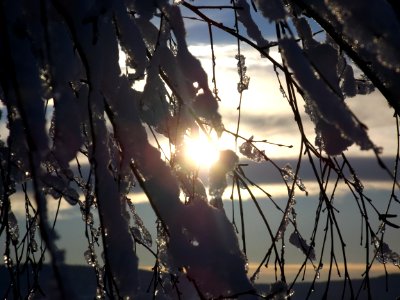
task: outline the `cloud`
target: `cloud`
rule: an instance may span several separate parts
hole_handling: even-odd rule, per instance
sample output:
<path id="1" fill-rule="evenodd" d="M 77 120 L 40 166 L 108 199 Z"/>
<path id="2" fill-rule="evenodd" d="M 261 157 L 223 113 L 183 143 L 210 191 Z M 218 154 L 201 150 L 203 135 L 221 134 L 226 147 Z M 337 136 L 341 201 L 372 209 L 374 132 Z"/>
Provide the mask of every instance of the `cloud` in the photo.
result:
<path id="1" fill-rule="evenodd" d="M 370 182 L 379 181 L 390 181 L 390 178 L 386 172 L 379 165 L 375 157 L 346 157 L 351 164 L 356 173 L 361 180 Z M 258 163 L 242 158 L 240 162 L 248 165 L 244 167 L 244 169 L 247 175 L 253 180 L 258 183 L 277 183 L 282 181 L 278 171 L 272 166 L 271 162 L 266 162 Z M 299 173 L 299 176 L 305 181 L 315 181 L 315 177 L 313 169 L 307 159 L 303 159 Z M 281 168 L 288 164 L 295 168 L 298 159 L 290 158 L 274 158 L 270 157 L 276 165 Z M 394 158 L 388 157 L 382 157 L 382 160 L 386 165 L 391 166 L 394 162 Z M 343 171 L 347 177 L 352 178 L 346 167 Z M 341 160 L 337 159 L 340 165 Z"/>
<path id="2" fill-rule="evenodd" d="M 273 263 L 269 263 L 268 267 L 262 266 L 255 282 L 256 283 L 268 283 L 275 282 L 275 267 Z M 351 279 L 358 279 L 362 278 L 366 268 L 365 263 L 347 263 L 347 267 Z M 289 284 L 293 281 L 303 264 L 297 263 L 285 263 L 285 276 Z M 371 266 L 370 273 L 370 277 L 372 278 L 385 275 L 385 270 L 383 264 L 375 263 Z M 338 263 L 338 267 L 342 276 L 339 278 L 335 265 L 332 266 L 331 280 L 343 280 L 344 272 L 344 263 Z M 307 263 L 304 281 L 306 282 L 310 282 L 314 279 L 315 273 L 313 266 Z M 328 277 L 329 265 L 325 265 L 320 271 L 320 277 L 316 282 L 322 282 L 326 281 Z M 259 266 L 259 263 L 253 262 L 249 262 L 248 267 L 248 276 L 251 277 Z M 400 274 L 400 270 L 392 265 L 387 265 L 386 268 L 389 274 Z M 152 271 L 154 265 L 141 264 L 140 269 Z M 297 282 L 302 282 L 303 270 L 297 280 Z"/>
<path id="3" fill-rule="evenodd" d="M 275 277 L 274 264 L 270 263 L 268 269 L 264 266 L 261 267 L 257 282 L 275 282 Z M 365 271 L 366 268 L 365 263 L 347 263 L 347 266 L 351 279 L 360 279 Z M 303 264 L 297 263 L 285 264 L 285 275 L 289 283 L 292 282 Z M 371 278 L 385 275 L 385 270 L 383 264 L 375 263 L 371 266 L 370 273 Z M 331 280 L 343 280 L 344 272 L 344 263 L 337 263 L 342 277 L 339 278 L 335 265 L 332 266 Z M 314 279 L 315 273 L 313 266 L 307 263 L 305 281 L 311 281 Z M 320 278 L 318 282 L 326 281 L 328 277 L 329 265 L 327 264 L 320 271 Z M 389 274 L 400 274 L 400 270 L 396 267 L 392 265 L 385 265 Z M 258 266 L 254 261 L 249 264 L 249 274 L 251 276 Z M 304 272 L 301 272 L 298 282 L 300 282 Z"/>
<path id="4" fill-rule="evenodd" d="M 270 162 L 257 163 L 246 159 L 242 157 L 239 163 L 244 164 L 243 169 L 248 178 L 277 199 L 285 199 L 287 196 L 287 191 L 283 181 L 278 170 L 274 168 Z M 375 158 L 361 157 L 348 157 L 356 173 L 361 180 L 366 191 L 383 191 L 390 192 L 393 184 L 386 172 L 379 165 Z M 303 181 L 309 193 L 309 197 L 314 196 L 318 196 L 320 190 L 315 178 L 314 172 L 310 164 L 306 161 L 304 161 L 299 172 L 299 176 Z M 11 204 L 14 211 L 22 216 L 25 216 L 25 195 L 20 191 L 11 196 Z M 68 218 L 70 213 L 71 215 L 75 209 L 79 210 L 78 206 L 72 206 L 62 199 L 60 203 L 60 210 L 64 213 L 59 215 L 59 218 Z M 134 203 L 148 203 L 146 195 L 138 188 L 128 195 Z M 273 161 L 278 167 L 282 168 L 288 164 L 294 168 L 297 164 L 297 160 L 292 158 L 273 159 Z M 58 201 L 48 196 L 47 206 L 50 214 L 55 214 L 58 208 Z M 339 184 L 335 192 L 336 197 L 342 196 L 350 192 L 346 184 Z M 249 184 L 250 189 L 257 198 L 265 198 L 265 194 L 258 188 Z M 207 187 L 208 184 L 208 170 L 200 170 L 199 177 Z M 382 161 L 389 166 L 394 163 L 394 159 L 390 157 L 383 157 Z M 31 201 L 32 206 L 36 208 L 36 206 L 32 192 L 28 192 L 27 196 Z M 242 194 L 244 200 L 250 200 L 250 195 L 243 189 Z M 84 164 L 80 168 L 85 175 L 88 171 L 88 166 Z M 231 191 L 228 187 L 224 195 L 225 199 L 229 199 Z M 347 170 L 342 170 L 349 179 L 353 179 Z M 305 194 L 299 191 L 297 191 L 298 197 Z M 83 195 L 81 194 L 79 199 L 83 200 Z"/>
<path id="5" fill-rule="evenodd" d="M 282 135 L 286 140 L 300 140 L 300 135 L 290 107 L 280 90 L 277 78 L 269 59 L 261 58 L 257 51 L 247 46 L 243 46 L 240 51 L 246 58 L 247 74 L 250 78 L 249 89 L 243 92 L 241 106 L 241 129 L 240 134 L 246 137 L 254 135 L 258 138 L 278 138 Z M 396 127 L 392 109 L 388 107 L 387 101 L 378 91 L 368 95 L 359 95 L 355 97 L 346 99 L 347 104 L 361 122 L 369 128 L 368 134 L 376 146 L 382 147 L 385 155 L 394 155 L 396 150 Z M 236 56 L 238 47 L 234 44 L 221 44 L 214 47 L 216 59 L 216 79 L 219 95 L 222 100 L 219 104 L 224 123 L 229 129 L 236 128 L 238 116 L 239 95 L 236 90 L 239 79 Z M 204 68 L 209 75 L 210 86 L 212 86 L 211 77 L 212 70 L 211 57 L 211 47 L 207 44 L 197 44 L 190 47 L 191 52 L 200 59 Z M 304 110 L 304 103 L 301 97 L 297 94 L 297 104 L 299 108 L 306 134 L 311 142 L 314 142 L 314 126 Z M 360 151 L 359 146 L 351 146 L 346 153 L 353 156 L 370 156 L 374 154 L 370 151 Z M 295 147 L 292 152 L 284 151 L 281 156 L 297 157 L 299 147 Z M 280 62 L 280 55 L 276 48 L 272 48 L 270 54 L 274 58 Z M 279 78 L 286 89 L 285 81 L 282 73 Z"/>
<path id="6" fill-rule="evenodd" d="M 293 120 L 292 115 L 283 113 L 279 113 L 271 115 L 270 116 L 260 112 L 247 112 L 241 119 L 240 127 L 243 132 L 247 132 L 260 138 L 265 137 L 269 137 L 275 135 L 280 135 L 285 134 L 289 135 L 293 138 L 293 134 L 297 129 L 297 125 Z M 228 112 L 223 115 L 224 119 L 225 127 L 230 128 L 235 128 L 237 123 L 237 114 L 232 112 Z"/>

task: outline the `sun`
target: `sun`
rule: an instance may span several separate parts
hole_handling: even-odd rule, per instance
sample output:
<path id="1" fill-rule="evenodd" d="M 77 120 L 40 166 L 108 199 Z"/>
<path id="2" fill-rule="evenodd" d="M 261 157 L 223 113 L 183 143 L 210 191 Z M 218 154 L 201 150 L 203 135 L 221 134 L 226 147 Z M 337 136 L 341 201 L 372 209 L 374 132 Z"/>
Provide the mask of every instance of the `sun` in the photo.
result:
<path id="1" fill-rule="evenodd" d="M 196 137 L 185 137 L 185 156 L 188 161 L 192 164 L 199 168 L 209 168 L 213 164 L 219 159 L 219 149 L 216 135 L 212 134 L 208 136 L 204 133 L 201 130 Z"/>

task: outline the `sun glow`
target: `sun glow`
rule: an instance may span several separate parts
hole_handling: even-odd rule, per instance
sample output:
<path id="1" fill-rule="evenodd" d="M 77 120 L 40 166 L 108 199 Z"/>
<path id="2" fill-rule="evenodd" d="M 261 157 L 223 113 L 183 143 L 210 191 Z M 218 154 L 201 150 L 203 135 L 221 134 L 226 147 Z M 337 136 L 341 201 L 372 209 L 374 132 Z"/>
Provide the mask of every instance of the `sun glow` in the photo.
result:
<path id="1" fill-rule="evenodd" d="M 186 137 L 185 142 L 185 155 L 189 162 L 200 168 L 208 168 L 219 159 L 219 152 L 217 139 L 216 135 L 212 134 L 209 136 L 202 132 L 198 132 L 200 133 L 195 137 Z"/>

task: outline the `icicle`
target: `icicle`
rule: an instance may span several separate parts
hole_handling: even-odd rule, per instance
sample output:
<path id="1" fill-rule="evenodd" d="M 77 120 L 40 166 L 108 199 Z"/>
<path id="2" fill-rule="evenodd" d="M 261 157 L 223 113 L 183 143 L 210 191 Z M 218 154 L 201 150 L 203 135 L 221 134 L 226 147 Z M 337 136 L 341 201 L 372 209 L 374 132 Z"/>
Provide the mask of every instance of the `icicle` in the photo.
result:
<path id="1" fill-rule="evenodd" d="M 250 77 L 246 75 L 247 69 L 247 68 L 245 65 L 245 56 L 243 55 L 236 55 L 235 58 L 236 59 L 238 60 L 237 66 L 237 70 L 240 77 L 240 80 L 238 84 L 237 85 L 237 89 L 239 93 L 242 93 L 243 91 L 248 89 L 249 85 Z"/>
<path id="2" fill-rule="evenodd" d="M 89 249 L 84 252 L 84 256 L 86 261 L 89 266 L 94 267 L 97 265 L 97 257 L 93 250 L 91 249 Z"/>
<path id="3" fill-rule="evenodd" d="M 18 244 L 20 234 L 19 229 L 18 222 L 16 217 L 12 211 L 10 210 L 8 213 L 8 224 L 9 228 L 8 229 L 11 239 L 11 240 L 14 245 Z"/>
<path id="4" fill-rule="evenodd" d="M 289 224 L 290 220 L 289 218 L 291 213 L 293 214 L 294 209 L 293 208 L 296 203 L 295 197 L 293 192 L 293 194 L 289 200 L 289 202 L 285 211 L 276 236 L 276 240 L 282 239 L 285 232 Z"/>
<path id="5" fill-rule="evenodd" d="M 36 252 L 38 250 L 38 246 L 36 241 L 35 239 L 35 235 L 36 231 L 39 226 L 38 223 L 37 218 L 31 217 L 28 213 L 27 217 L 27 221 L 30 227 L 29 231 L 30 243 L 29 247 L 31 248 L 32 252 Z"/>
<path id="6" fill-rule="evenodd" d="M 82 219 L 85 223 L 89 225 L 93 225 L 94 224 L 94 220 L 93 215 L 91 212 L 85 213 L 87 212 L 82 212 Z"/>
<path id="7" fill-rule="evenodd" d="M 321 275 L 321 270 L 323 269 L 323 265 L 322 263 L 317 267 L 315 269 L 316 275 L 316 279 L 320 279 Z"/>
<path id="8" fill-rule="evenodd" d="M 265 160 L 265 151 L 256 149 L 252 144 L 253 136 L 250 137 L 250 138 L 239 147 L 239 152 L 248 158 L 256 162 L 260 162 L 264 160 Z"/>
<path id="9" fill-rule="evenodd" d="M 390 263 L 391 263 L 395 266 L 399 267 L 400 265 L 400 255 L 392 250 L 390 248 L 388 244 L 381 241 L 376 237 L 374 237 L 372 242 L 375 248 L 376 257 L 379 262 L 383 264 Z"/>
<path id="10" fill-rule="evenodd" d="M 160 265 L 160 272 L 168 272 L 170 263 L 169 264 L 168 245 L 169 238 L 162 224 L 158 219 L 156 223 L 157 225 L 157 237 L 156 241 L 158 253 L 159 253 L 158 258 Z"/>
<path id="11" fill-rule="evenodd" d="M 283 174 L 283 178 L 287 183 L 290 182 L 294 181 L 295 177 L 295 173 L 294 173 L 292 168 L 290 164 L 286 164 L 286 166 L 281 169 L 281 171 Z M 296 178 L 296 182 L 295 182 L 298 188 L 302 191 L 306 193 L 307 196 L 308 194 L 308 193 L 306 188 L 302 180 L 298 175 Z"/>
<path id="12" fill-rule="evenodd" d="M 4 265 L 8 266 L 6 267 L 8 268 L 12 268 L 13 266 L 13 261 L 11 257 L 5 254 L 3 256 Z"/>

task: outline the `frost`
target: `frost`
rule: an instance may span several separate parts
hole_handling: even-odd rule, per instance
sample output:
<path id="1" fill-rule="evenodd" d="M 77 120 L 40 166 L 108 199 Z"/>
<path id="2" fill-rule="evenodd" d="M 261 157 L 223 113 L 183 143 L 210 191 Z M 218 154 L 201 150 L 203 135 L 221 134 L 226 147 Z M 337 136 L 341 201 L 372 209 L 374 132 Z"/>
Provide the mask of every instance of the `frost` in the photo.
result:
<path id="1" fill-rule="evenodd" d="M 151 235 L 147 229 L 144 225 L 142 220 L 138 214 L 137 213 L 134 205 L 130 200 L 129 198 L 125 198 L 128 204 L 129 209 L 133 217 L 135 225 L 130 227 L 131 232 L 136 241 L 138 241 L 148 247 L 152 247 L 152 239 Z"/>
<path id="2" fill-rule="evenodd" d="M 30 242 L 29 246 L 32 252 L 36 252 L 38 250 L 38 246 L 36 241 L 35 239 L 35 235 L 36 231 L 39 226 L 38 221 L 38 219 L 34 217 L 31 217 L 28 213 L 27 217 L 28 223 L 30 227 L 29 234 Z"/>
<path id="3" fill-rule="evenodd" d="M 327 122 L 320 118 L 316 117 L 315 120 L 316 127 L 316 131 L 317 135 L 316 134 L 315 144 L 325 150 L 329 155 L 335 155 L 339 154 L 353 144 L 351 140 L 345 137 L 337 127 Z"/>
<path id="4" fill-rule="evenodd" d="M 306 93 L 304 96 L 306 103 L 306 111 L 315 125 L 317 136 L 316 141 L 316 145 L 322 147 L 328 154 L 333 155 L 339 154 L 354 142 L 360 145 L 364 150 L 374 147 L 366 134 L 365 129 L 353 116 L 343 101 L 346 96 L 351 97 L 356 95 L 358 91 L 352 68 L 347 62 L 343 54 L 339 52 L 338 45 L 328 36 L 325 43 L 320 43 L 313 39 L 311 29 L 305 18 L 301 18 L 295 21 L 296 27 L 303 42 L 303 52 L 317 73 L 313 75 L 308 62 L 308 67 L 300 67 L 300 63 L 301 55 L 299 47 L 293 43 L 292 55 L 295 55 L 294 48 L 297 48 L 298 56 L 296 62 L 293 56 L 287 60 L 299 65 L 293 67 L 289 61 L 290 67 L 294 69 L 295 76 Z M 336 101 L 336 113 L 331 113 L 332 108 L 329 104 Z M 328 96 L 331 100 L 322 101 Z M 311 76 L 305 80 L 305 76 Z M 311 81 L 315 81 L 314 85 Z"/>
<path id="5" fill-rule="evenodd" d="M 156 238 L 157 249 L 159 253 L 158 259 L 160 263 L 160 271 L 165 272 L 163 271 L 168 271 L 169 265 L 170 265 L 168 253 L 168 244 L 169 240 L 168 235 L 159 219 L 158 221 L 157 219 L 157 240 Z"/>
<path id="6" fill-rule="evenodd" d="M 282 39 L 280 42 L 283 52 L 284 57 L 289 65 L 292 69 L 296 78 L 306 93 L 306 102 L 309 107 L 308 110 L 312 112 L 312 118 L 316 126 L 324 141 L 330 140 L 329 132 L 317 127 L 321 126 L 326 129 L 331 127 L 338 131 L 339 135 L 344 137 L 348 141 L 357 143 L 363 151 L 374 147 L 368 136 L 364 127 L 354 118 L 349 109 L 340 97 L 333 92 L 337 89 L 330 90 L 326 83 L 321 78 L 317 78 L 301 49 L 293 39 Z M 336 155 L 347 148 L 345 146 L 332 148 L 326 146 L 325 151 L 331 155 Z"/>
<path id="7" fill-rule="evenodd" d="M 372 242 L 373 242 L 375 249 L 376 258 L 379 262 L 383 264 L 390 263 L 398 267 L 400 266 L 400 255 L 392 250 L 390 249 L 389 245 L 381 241 L 376 237 L 375 236 Z"/>
<path id="8" fill-rule="evenodd" d="M 270 291 L 268 297 L 268 299 L 278 300 L 282 300 L 287 299 L 294 295 L 294 291 L 292 290 L 288 290 L 288 284 L 282 281 L 278 281 L 270 285 Z"/>
<path id="9" fill-rule="evenodd" d="M 291 214 L 295 217 L 294 207 L 296 203 L 295 196 L 293 195 L 292 194 L 290 199 L 289 199 L 287 207 L 283 215 L 283 217 L 277 232 L 276 236 L 276 240 L 282 239 L 287 228 L 290 222 L 290 214 Z"/>
<path id="10" fill-rule="evenodd" d="M 306 193 L 306 195 L 308 194 L 307 190 L 302 180 L 299 176 L 295 176 L 295 174 L 290 164 L 286 164 L 286 166 L 281 169 L 281 172 L 283 176 L 283 178 L 287 183 L 292 182 L 295 180 L 295 182 L 298 188 L 302 191 Z"/>
<path id="11" fill-rule="evenodd" d="M 247 69 L 247 68 L 245 65 L 245 57 L 242 55 L 236 55 L 235 57 L 238 61 L 237 66 L 237 70 L 240 77 L 240 80 L 237 86 L 237 89 L 239 93 L 241 93 L 245 90 L 247 90 L 249 85 L 250 77 L 246 75 Z"/>
<path id="12" fill-rule="evenodd" d="M 142 38 L 139 30 L 136 24 L 134 19 L 128 15 L 128 12 L 124 6 L 122 1 L 115 1 L 116 5 L 115 14 L 116 21 L 119 32 L 119 40 L 121 44 L 122 48 L 127 55 L 127 63 L 129 67 L 134 68 L 136 72 L 133 77 L 137 79 L 143 77 L 146 66 L 147 61 L 146 54 L 146 48 Z M 141 13 L 143 15 L 148 15 L 143 13 L 144 9 Z M 150 15 L 153 13 L 150 9 Z M 137 2 L 141 2 L 143 1 L 135 1 Z"/>
<path id="13" fill-rule="evenodd" d="M 163 2 L 160 7 L 167 17 L 170 23 L 162 22 L 160 33 L 157 28 L 150 22 L 140 19 L 136 20 L 148 44 L 151 49 L 156 49 L 152 58 L 151 65 L 154 74 L 158 73 L 160 68 L 168 78 L 169 85 L 173 88 L 174 94 L 179 95 L 179 100 L 182 106 L 180 110 L 179 128 L 185 129 L 185 122 L 189 128 L 193 123 L 193 118 L 190 111 L 194 111 L 198 117 L 202 118 L 217 129 L 222 126 L 221 117 L 218 111 L 218 104 L 209 87 L 207 74 L 203 69 L 199 60 L 189 52 L 185 38 L 186 32 L 179 8 L 175 5 L 170 5 Z M 168 41 L 172 30 L 177 40 L 177 47 L 169 47 L 170 43 Z M 175 130 L 171 127 L 172 123 L 168 123 L 167 127 L 165 123 L 159 127 L 164 127 L 164 131 L 159 130 L 164 134 Z M 166 110 L 161 106 L 162 99 L 158 104 L 152 100 L 160 109 L 155 112 L 163 113 L 166 117 Z M 172 120 L 164 117 L 163 119 L 164 123 Z M 152 107 L 149 107 L 149 113 L 152 113 Z M 150 75 L 153 77 L 152 73 L 150 68 Z M 152 91 L 154 95 L 157 91 Z M 157 96 L 153 99 L 159 99 Z"/>
<path id="14" fill-rule="evenodd" d="M 296 247 L 302 251 L 309 259 L 314 260 L 316 259 L 314 248 L 308 245 L 307 243 L 300 235 L 297 231 L 295 231 L 290 235 L 289 240 L 289 242 Z"/>
<path id="15" fill-rule="evenodd" d="M 252 135 L 250 138 L 239 147 L 239 152 L 246 157 L 254 161 L 259 162 L 265 160 L 265 151 L 263 150 L 259 150 L 255 147 L 254 147 L 252 143 L 253 137 Z"/>
<path id="16" fill-rule="evenodd" d="M 95 252 L 94 244 L 93 243 L 89 243 L 88 249 L 84 251 L 84 257 L 87 264 L 95 270 L 97 279 L 96 298 L 97 299 L 105 299 L 106 294 L 104 280 L 104 270 L 99 264 L 97 255 Z"/>
<path id="17" fill-rule="evenodd" d="M 60 197 L 61 196 L 65 197 L 64 198 L 69 204 L 74 205 L 78 202 L 79 198 L 79 194 L 77 192 L 74 188 L 68 186 L 68 180 L 62 178 L 57 176 L 49 175 L 51 174 L 47 174 L 42 177 L 42 180 L 46 187 L 46 192 L 52 195 L 56 199 Z"/>
<path id="18" fill-rule="evenodd" d="M 35 239 L 31 238 L 30 243 L 30 248 L 32 252 L 37 252 L 38 248 L 38 247 L 37 243 Z"/>
<path id="19" fill-rule="evenodd" d="M 333 27 L 337 29 L 337 37 L 343 42 L 351 47 L 351 51 L 359 60 L 369 74 L 373 73 L 377 75 L 373 80 L 378 86 L 380 90 L 384 90 L 385 96 L 391 106 L 398 110 L 399 106 L 397 100 L 400 94 L 396 83 L 400 79 L 398 50 L 400 47 L 400 40 L 397 38 L 400 34 L 400 25 L 398 18 L 392 5 L 386 1 L 378 0 L 373 0 L 369 2 L 361 1 L 347 1 L 331 0 L 327 1 L 312 2 L 314 7 L 319 11 L 321 16 L 329 22 Z M 363 90 L 363 84 L 361 84 L 361 88 L 357 89 L 361 95 L 370 89 Z"/>
<path id="20" fill-rule="evenodd" d="M 18 223 L 17 219 L 14 213 L 10 210 L 8 213 L 8 231 L 10 235 L 12 241 L 14 245 L 18 244 L 18 242 L 20 234 Z"/>
<path id="21" fill-rule="evenodd" d="M 397 72 L 400 70 L 400 59 L 398 53 L 400 46 L 400 41 L 397 37 L 400 32 L 400 25 L 394 11 L 388 2 L 380 0 L 369 1 L 367 6 L 364 1 L 360 0 L 351 1 L 335 0 L 327 0 L 325 2 L 330 10 L 335 15 L 337 19 L 343 26 L 343 32 L 352 42 L 357 47 L 365 49 L 377 58 L 382 65 Z"/>
<path id="22" fill-rule="evenodd" d="M 163 83 L 159 75 L 159 67 L 160 51 L 157 51 L 154 56 L 148 69 L 148 73 L 145 86 L 140 98 L 141 118 L 148 124 L 157 127 L 165 127 L 165 125 L 163 126 L 162 122 L 166 121 L 169 115 L 169 108 L 165 98 L 167 93 Z"/>
<path id="23" fill-rule="evenodd" d="M 356 82 L 355 82 L 358 95 L 359 94 L 364 95 L 372 93 L 375 89 L 374 85 L 371 82 L 371 81 L 364 77 L 365 78 L 357 79 Z"/>
<path id="24" fill-rule="evenodd" d="M 91 212 L 87 212 L 83 211 L 82 214 L 82 220 L 87 224 L 92 226 L 94 224 L 94 220 L 93 215 Z"/>
<path id="25" fill-rule="evenodd" d="M 341 95 L 339 84 L 338 75 L 339 51 L 330 43 L 320 43 L 313 39 L 311 28 L 305 18 L 301 18 L 294 22 L 301 38 L 303 42 L 303 49 L 312 66 L 318 71 L 318 75 L 323 77 L 322 78 L 337 95 Z"/>
<path id="26" fill-rule="evenodd" d="M 93 251 L 92 249 L 89 249 L 84 252 L 84 256 L 86 261 L 89 266 L 94 267 L 98 264 L 97 260 L 97 256 L 96 255 Z"/>

